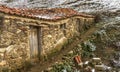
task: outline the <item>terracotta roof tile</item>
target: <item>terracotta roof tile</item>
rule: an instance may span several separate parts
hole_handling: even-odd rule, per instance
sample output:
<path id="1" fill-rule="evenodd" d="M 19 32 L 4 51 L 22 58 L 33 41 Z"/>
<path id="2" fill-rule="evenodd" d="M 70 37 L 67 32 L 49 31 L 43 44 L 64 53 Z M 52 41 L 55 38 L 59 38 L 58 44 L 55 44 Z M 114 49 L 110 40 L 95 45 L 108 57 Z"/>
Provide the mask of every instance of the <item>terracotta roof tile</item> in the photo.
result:
<path id="1" fill-rule="evenodd" d="M 1 7 L 0 5 L 0 12 L 7 13 L 5 14 L 17 15 L 25 17 L 34 18 L 42 19 L 47 20 L 55 20 L 53 21 L 66 18 L 74 16 L 90 17 L 94 17 L 90 15 L 88 15 L 81 13 L 78 12 L 73 10 L 74 9 L 64 8 L 58 8 L 44 9 L 24 9 L 10 8 L 2 5 Z"/>

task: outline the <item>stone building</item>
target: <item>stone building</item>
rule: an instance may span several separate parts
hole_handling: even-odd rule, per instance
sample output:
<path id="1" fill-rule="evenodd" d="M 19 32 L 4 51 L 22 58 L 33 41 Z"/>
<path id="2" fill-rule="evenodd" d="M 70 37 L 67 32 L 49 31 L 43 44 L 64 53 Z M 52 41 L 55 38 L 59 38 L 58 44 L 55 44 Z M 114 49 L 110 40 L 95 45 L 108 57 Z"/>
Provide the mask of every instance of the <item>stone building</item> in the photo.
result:
<path id="1" fill-rule="evenodd" d="M 28 60 L 36 59 L 42 56 L 48 56 L 46 55 L 53 53 L 51 52 L 59 51 L 62 47 L 64 44 L 68 42 L 68 39 L 70 39 L 76 35 L 78 35 L 83 31 L 85 27 L 89 26 L 94 23 L 94 18 L 93 16 L 80 13 L 71 9 L 65 8 L 61 8 L 43 9 L 25 9 L 11 8 L 4 6 L 0 6 L 0 66 L 3 66 L 10 69 L 20 68 L 23 63 Z"/>

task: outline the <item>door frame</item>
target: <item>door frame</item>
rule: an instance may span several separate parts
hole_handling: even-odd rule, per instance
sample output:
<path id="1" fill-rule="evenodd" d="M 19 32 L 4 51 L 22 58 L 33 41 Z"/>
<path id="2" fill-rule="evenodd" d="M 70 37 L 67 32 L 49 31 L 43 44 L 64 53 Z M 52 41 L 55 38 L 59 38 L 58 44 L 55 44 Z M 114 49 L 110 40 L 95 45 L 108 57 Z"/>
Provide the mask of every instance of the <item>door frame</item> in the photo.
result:
<path id="1" fill-rule="evenodd" d="M 35 26 L 30 26 L 30 58 L 34 60 L 34 59 L 38 58 L 36 59 L 40 59 L 42 48 L 42 31 L 40 25 L 39 27 Z M 31 52 L 33 52 L 32 49 L 33 47 L 34 49 L 33 44 L 34 38 L 32 38 L 32 30 L 35 29 L 36 29 L 36 32 L 34 33 L 37 33 L 37 38 L 36 36 L 37 40 L 37 46 L 38 44 L 37 49 L 37 56 L 34 57 L 32 54 L 35 54 Z"/>
<path id="2" fill-rule="evenodd" d="M 40 60 L 42 49 L 42 27 L 38 26 L 40 27 L 37 27 L 37 33 L 38 37 L 37 35 L 38 39 L 38 56 L 39 60 Z"/>

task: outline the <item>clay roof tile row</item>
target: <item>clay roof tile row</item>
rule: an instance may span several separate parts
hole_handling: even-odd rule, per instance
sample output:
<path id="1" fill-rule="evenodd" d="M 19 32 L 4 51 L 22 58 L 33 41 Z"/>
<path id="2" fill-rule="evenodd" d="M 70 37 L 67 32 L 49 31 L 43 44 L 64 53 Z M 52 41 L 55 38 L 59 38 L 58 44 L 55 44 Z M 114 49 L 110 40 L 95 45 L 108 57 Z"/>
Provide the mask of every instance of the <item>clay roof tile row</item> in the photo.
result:
<path id="1" fill-rule="evenodd" d="M 0 8 L 0 12 L 2 12 L 8 14 L 22 16 L 22 17 L 35 18 L 49 20 L 55 20 L 67 18 L 73 16 L 77 16 L 88 17 L 92 17 L 94 16 L 83 14 L 78 12 L 73 10 L 74 9 L 64 8 L 58 8 L 44 9 L 24 9 L 12 8 L 6 7 L 8 6 L 1 5 Z"/>

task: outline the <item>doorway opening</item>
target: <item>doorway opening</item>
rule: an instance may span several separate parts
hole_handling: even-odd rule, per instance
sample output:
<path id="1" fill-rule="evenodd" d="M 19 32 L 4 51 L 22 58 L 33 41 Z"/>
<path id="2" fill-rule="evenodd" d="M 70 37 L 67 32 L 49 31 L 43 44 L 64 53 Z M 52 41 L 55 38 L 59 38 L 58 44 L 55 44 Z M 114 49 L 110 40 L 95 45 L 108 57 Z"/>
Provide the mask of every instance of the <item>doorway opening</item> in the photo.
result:
<path id="1" fill-rule="evenodd" d="M 40 59 L 41 52 L 42 46 L 41 47 L 42 39 L 42 34 L 41 27 L 30 26 L 30 55 L 31 59 Z"/>

